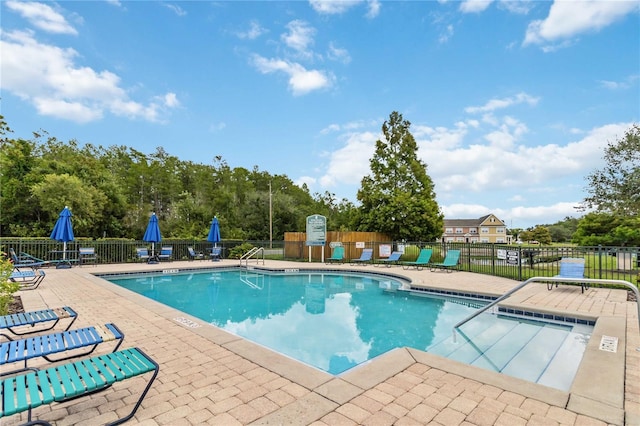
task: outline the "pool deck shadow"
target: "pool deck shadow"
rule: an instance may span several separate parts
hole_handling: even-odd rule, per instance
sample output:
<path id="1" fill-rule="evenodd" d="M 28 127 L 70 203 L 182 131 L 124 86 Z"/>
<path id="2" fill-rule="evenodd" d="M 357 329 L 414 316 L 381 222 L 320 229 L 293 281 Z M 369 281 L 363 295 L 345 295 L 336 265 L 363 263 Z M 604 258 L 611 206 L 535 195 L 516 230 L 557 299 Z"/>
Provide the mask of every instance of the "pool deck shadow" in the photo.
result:
<path id="1" fill-rule="evenodd" d="M 99 273 L 237 267 L 238 261 L 224 260 L 219 262 L 201 261 L 176 261 L 159 265 L 133 264 L 87 266 L 64 270 L 48 269 L 46 278 L 37 290 L 19 292 L 26 310 L 70 305 L 80 314 L 76 326 L 114 322 L 126 333 L 123 347 L 138 346 L 161 364 L 159 376 L 130 424 L 159 425 L 368 425 L 415 425 L 430 424 L 453 425 L 554 425 L 640 425 L 640 350 L 640 333 L 635 302 L 626 302 L 626 290 L 592 288 L 582 294 L 579 287 L 561 286 L 548 292 L 544 283 L 531 285 L 506 300 L 504 306 L 597 319 L 594 331 L 571 389 L 566 392 L 474 367 L 414 349 L 398 348 L 337 376 L 315 369 L 203 322 L 199 319 L 119 287 L 93 275 Z M 93 425 L 114 421 L 120 414 L 129 412 L 144 382 L 134 379 L 114 385 L 110 390 L 81 399 L 38 408 L 33 416 L 60 425 Z M 311 264 L 266 260 L 264 267 L 278 269 L 324 268 L 394 274 L 408 278 L 413 286 L 500 296 L 519 283 L 513 280 L 462 272 L 447 273 L 366 266 Z M 618 337 L 617 352 L 602 351 L 600 345 L 602 336 Z M 2 426 L 26 422 L 26 414 L 1 419 Z"/>

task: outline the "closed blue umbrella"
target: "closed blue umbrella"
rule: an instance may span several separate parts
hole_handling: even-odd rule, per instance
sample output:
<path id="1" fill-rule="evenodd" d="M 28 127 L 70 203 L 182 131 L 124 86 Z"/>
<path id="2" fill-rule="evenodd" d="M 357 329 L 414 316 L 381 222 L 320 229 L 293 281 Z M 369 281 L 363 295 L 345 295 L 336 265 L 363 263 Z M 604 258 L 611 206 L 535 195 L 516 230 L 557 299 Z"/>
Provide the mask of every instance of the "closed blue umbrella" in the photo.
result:
<path id="1" fill-rule="evenodd" d="M 219 224 L 217 217 L 214 217 L 211 223 L 211 225 L 207 241 L 214 243 L 214 247 L 216 247 L 218 242 L 222 241 L 221 240 Z"/>
<path id="2" fill-rule="evenodd" d="M 72 213 L 66 205 L 65 208 L 60 212 L 59 217 L 55 225 L 51 234 L 50 238 L 57 241 L 63 242 L 63 260 L 66 260 L 66 256 L 67 242 L 74 240 L 74 235 L 71 220 Z"/>
<path id="3" fill-rule="evenodd" d="M 154 253 L 155 249 L 155 243 L 161 242 L 162 238 L 159 226 L 157 217 L 154 212 L 151 216 L 143 238 L 143 241 L 152 243 L 152 258 L 156 254 Z"/>

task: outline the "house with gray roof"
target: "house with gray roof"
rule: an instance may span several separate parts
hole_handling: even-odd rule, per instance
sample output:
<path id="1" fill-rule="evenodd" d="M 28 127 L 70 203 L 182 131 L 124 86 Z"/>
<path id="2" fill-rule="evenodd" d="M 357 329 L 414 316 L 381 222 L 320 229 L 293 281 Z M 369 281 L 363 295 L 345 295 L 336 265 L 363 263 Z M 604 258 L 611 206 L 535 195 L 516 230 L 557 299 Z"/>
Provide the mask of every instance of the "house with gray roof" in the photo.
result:
<path id="1" fill-rule="evenodd" d="M 505 223 L 493 214 L 489 214 L 476 219 L 444 219 L 444 232 L 442 238 L 442 242 L 479 243 L 501 243 L 506 244 L 511 242 L 511 236 L 507 235 L 507 229 Z"/>

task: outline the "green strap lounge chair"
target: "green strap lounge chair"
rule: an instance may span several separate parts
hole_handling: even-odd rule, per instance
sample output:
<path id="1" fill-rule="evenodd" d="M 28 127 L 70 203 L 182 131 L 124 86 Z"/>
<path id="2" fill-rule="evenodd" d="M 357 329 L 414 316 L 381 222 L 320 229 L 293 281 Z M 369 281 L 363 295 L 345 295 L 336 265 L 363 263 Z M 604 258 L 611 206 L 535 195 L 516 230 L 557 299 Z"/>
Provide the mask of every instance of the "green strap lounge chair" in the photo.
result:
<path id="1" fill-rule="evenodd" d="M 55 402 L 63 402 L 102 391 L 118 382 L 147 373 L 153 373 L 132 410 L 129 414 L 109 424 L 114 425 L 121 424 L 131 419 L 137 411 L 159 372 L 159 365 L 147 355 L 138 348 L 131 348 L 86 359 L 83 359 L 72 363 L 57 365 L 44 370 L 32 371 L 4 379 L 0 383 L 2 411 L 0 413 L 0 419 L 22 412 L 28 412 L 28 425 L 38 424 L 45 425 L 51 424 L 44 420 L 32 420 L 32 409 Z"/>
<path id="2" fill-rule="evenodd" d="M 414 268 L 421 271 L 425 267 L 429 265 L 433 250 L 429 248 L 422 248 L 416 260 L 412 262 L 402 262 L 403 269 L 409 269 Z"/>
<path id="3" fill-rule="evenodd" d="M 343 246 L 339 246 L 334 248 L 332 255 L 330 257 L 326 259 L 326 263 L 343 263 L 345 259 L 344 252 L 344 248 Z"/>
<path id="4" fill-rule="evenodd" d="M 437 269 L 447 270 L 447 272 L 452 272 L 457 266 L 459 261 L 460 255 L 460 250 L 455 250 L 451 249 L 447 251 L 447 252 L 443 262 L 437 263 L 432 263 L 429 265 L 431 271 L 435 271 Z"/>

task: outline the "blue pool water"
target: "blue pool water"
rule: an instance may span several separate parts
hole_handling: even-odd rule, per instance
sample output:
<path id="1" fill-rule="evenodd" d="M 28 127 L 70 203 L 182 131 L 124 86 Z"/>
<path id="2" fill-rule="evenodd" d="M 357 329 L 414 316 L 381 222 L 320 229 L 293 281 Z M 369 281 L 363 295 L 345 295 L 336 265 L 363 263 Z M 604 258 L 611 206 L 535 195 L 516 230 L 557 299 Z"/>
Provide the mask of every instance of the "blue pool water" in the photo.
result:
<path id="1" fill-rule="evenodd" d="M 483 314 L 463 326 L 456 339 L 452 338 L 452 326 L 487 302 L 444 296 L 418 294 L 405 291 L 393 291 L 400 283 L 384 275 L 340 275 L 333 273 L 260 273 L 254 270 L 233 269 L 202 272 L 104 276 L 109 281 L 201 319 L 206 322 L 332 374 L 338 374 L 397 347 L 416 348 L 474 365 L 566 390 L 570 385 L 583 353 L 592 327 L 546 322 L 488 314 Z"/>

